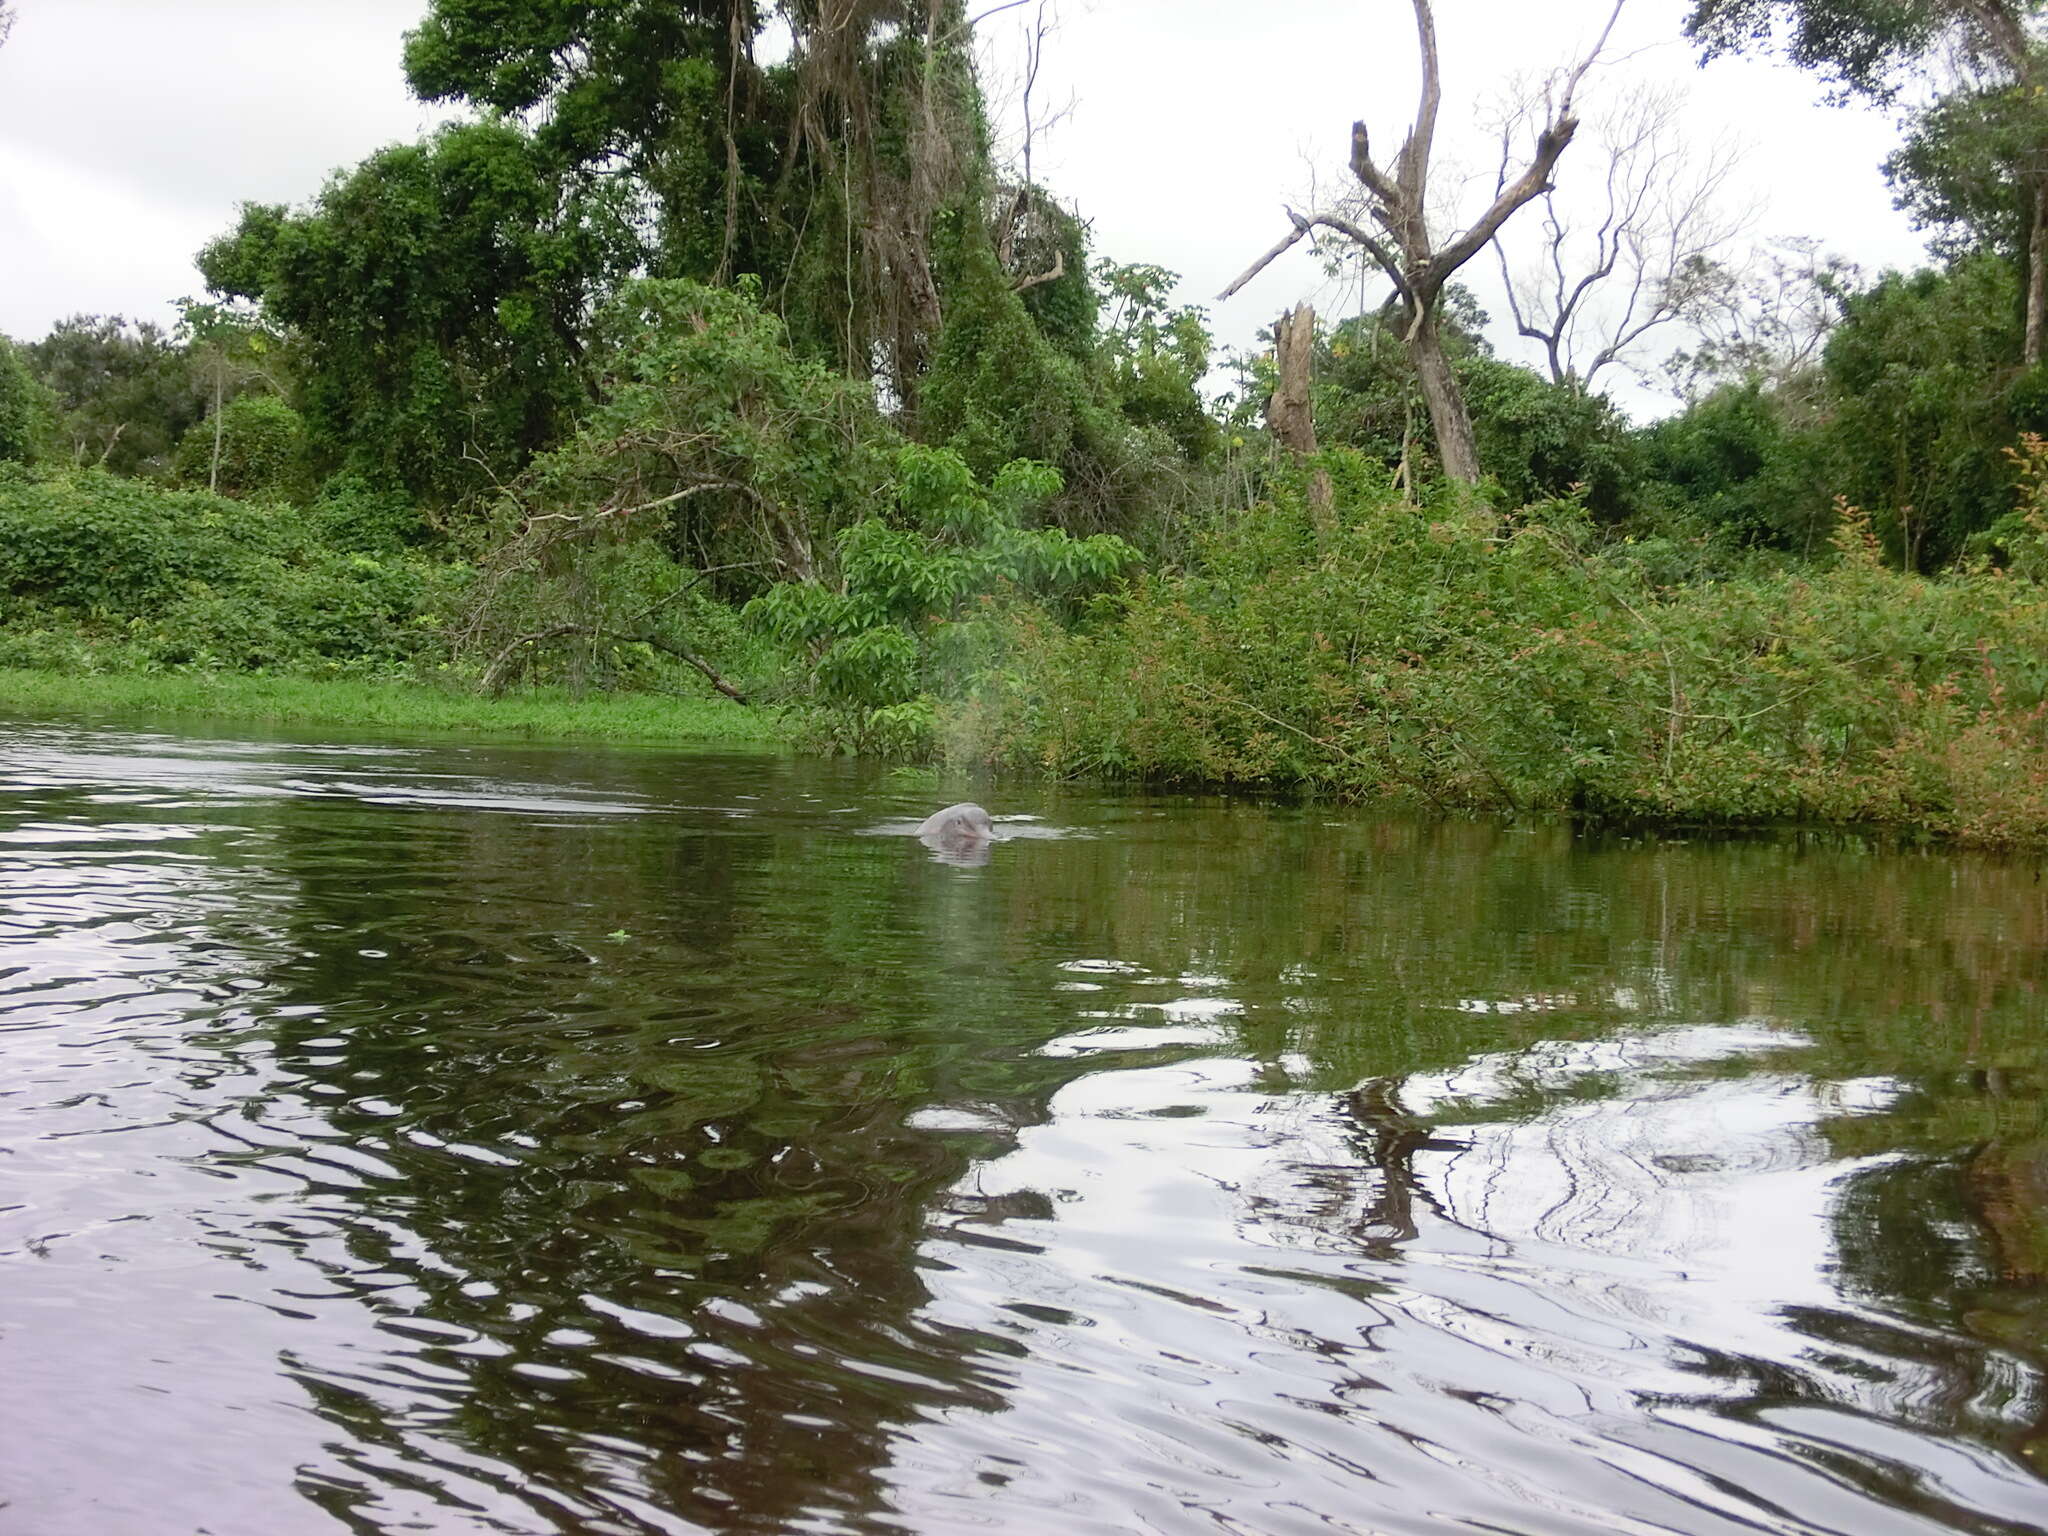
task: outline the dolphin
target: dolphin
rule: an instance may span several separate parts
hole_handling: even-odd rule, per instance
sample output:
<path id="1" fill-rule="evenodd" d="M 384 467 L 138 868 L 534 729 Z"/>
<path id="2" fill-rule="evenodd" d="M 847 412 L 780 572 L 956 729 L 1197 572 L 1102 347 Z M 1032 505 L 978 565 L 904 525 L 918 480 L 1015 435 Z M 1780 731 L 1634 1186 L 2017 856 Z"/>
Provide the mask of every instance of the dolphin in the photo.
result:
<path id="1" fill-rule="evenodd" d="M 978 804 L 962 802 L 938 811 L 921 823 L 916 835 L 928 846 L 940 851 L 962 853 L 982 850 L 995 838 L 995 829 L 989 813 Z"/>

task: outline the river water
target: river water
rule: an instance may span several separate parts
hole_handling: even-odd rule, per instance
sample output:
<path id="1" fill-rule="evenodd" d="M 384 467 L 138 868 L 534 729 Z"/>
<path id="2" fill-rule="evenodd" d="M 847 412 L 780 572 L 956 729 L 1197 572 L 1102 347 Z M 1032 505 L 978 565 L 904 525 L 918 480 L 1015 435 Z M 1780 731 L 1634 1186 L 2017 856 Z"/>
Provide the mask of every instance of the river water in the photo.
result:
<path id="1" fill-rule="evenodd" d="M 989 792 L 1007 834 L 983 864 L 939 859 L 903 831 L 948 794 L 866 767 L 760 754 L 253 741 L 47 724 L 0 728 L 0 1524 L 6 1536 L 290 1536 L 297 1532 L 1851 1533 L 2048 1531 L 2048 892 L 2037 863 L 1890 851 L 1829 835 L 1686 841 L 1034 785 Z"/>

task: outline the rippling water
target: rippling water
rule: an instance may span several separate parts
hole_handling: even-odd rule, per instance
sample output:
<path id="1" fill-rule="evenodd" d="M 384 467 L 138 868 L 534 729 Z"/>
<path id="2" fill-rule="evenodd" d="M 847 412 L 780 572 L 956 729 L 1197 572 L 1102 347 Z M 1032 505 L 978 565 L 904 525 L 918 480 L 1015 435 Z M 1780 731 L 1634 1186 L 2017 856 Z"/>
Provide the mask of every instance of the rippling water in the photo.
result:
<path id="1" fill-rule="evenodd" d="M 1851 840 L 1642 841 L 1216 801 L 1022 790 L 985 866 L 943 864 L 902 832 L 939 799 L 868 770 L 762 755 L 299 745 L 27 725 L 0 734 L 0 1531 L 31 1536 L 368 1532 L 2012 1532 L 2048 1530 L 2048 895 L 2035 864 L 1872 852 Z"/>

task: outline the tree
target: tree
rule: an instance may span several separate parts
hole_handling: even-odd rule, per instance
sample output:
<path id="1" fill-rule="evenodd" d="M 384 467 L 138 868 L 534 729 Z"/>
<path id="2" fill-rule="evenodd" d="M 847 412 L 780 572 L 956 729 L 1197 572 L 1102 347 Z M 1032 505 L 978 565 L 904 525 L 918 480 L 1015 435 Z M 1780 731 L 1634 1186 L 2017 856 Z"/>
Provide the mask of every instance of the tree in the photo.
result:
<path id="1" fill-rule="evenodd" d="M 1642 86 L 1592 122 L 1589 148 L 1605 161 L 1605 177 L 1590 197 L 1562 197 L 1554 186 L 1540 194 L 1541 219 L 1504 226 L 1493 238 L 1513 323 L 1520 335 L 1542 344 L 1552 382 L 1585 392 L 1608 366 L 1629 360 L 1650 332 L 1678 321 L 1694 319 L 1713 297 L 1712 271 L 1745 222 L 1721 203 L 1739 159 L 1726 143 L 1694 148 L 1679 117 L 1682 97 L 1671 91 Z M 1513 139 L 1540 104 L 1522 99 L 1502 127 L 1504 178 Z"/>
<path id="2" fill-rule="evenodd" d="M 1365 122 L 1353 124 L 1350 167 L 1361 187 L 1355 204 L 1305 216 L 1288 209 L 1294 229 L 1223 291 L 1226 299 L 1292 245 L 1321 227 L 1358 244 L 1391 282 L 1406 323 L 1404 341 L 1423 389 L 1443 471 L 1453 479 L 1474 483 L 1482 471 L 1470 416 L 1441 341 L 1439 314 L 1445 287 L 1454 273 L 1489 243 L 1513 214 L 1547 190 L 1556 165 L 1579 127 L 1574 98 L 1582 79 L 1600 54 L 1626 0 L 1617 0 L 1593 48 L 1576 65 L 1553 79 L 1539 114 L 1533 114 L 1534 141 L 1517 171 L 1503 167 L 1494 200 L 1464 228 L 1440 239 L 1429 226 L 1431 159 L 1443 95 L 1435 20 L 1430 0 L 1413 0 L 1421 68 L 1420 97 L 1412 125 L 1389 170 L 1374 159 Z"/>
<path id="3" fill-rule="evenodd" d="M 1995 249 L 2024 270 L 2033 215 L 2027 191 L 2048 173 L 2048 100 L 2022 84 L 2002 83 L 1978 89 L 1956 91 L 1934 103 L 1910 123 L 1904 144 L 1884 164 L 1898 206 L 1909 213 L 1917 226 L 1931 231 L 1930 246 L 1941 257 L 1952 260 L 1974 249 Z"/>
<path id="4" fill-rule="evenodd" d="M 1191 463 L 1205 459 L 1217 444 L 1219 429 L 1199 390 L 1210 364 L 1211 340 L 1203 311 L 1195 306 L 1174 306 L 1168 301 L 1178 275 L 1157 266 L 1140 264 L 1120 265 L 1104 260 L 1092 269 L 1107 308 L 1100 331 L 1099 352 L 1108 377 L 1108 387 L 1126 420 L 1139 427 L 1156 429 L 1170 436 Z"/>
<path id="5" fill-rule="evenodd" d="M 0 336 L 0 462 L 28 462 L 40 457 L 50 424 L 53 407 L 49 392 L 34 375 L 20 351 L 6 336 Z"/>
<path id="6" fill-rule="evenodd" d="M 435 0 L 405 49 L 408 79 L 424 100 L 459 100 L 531 121 L 538 143 L 566 170 L 618 175 L 636 184 L 654 213 L 649 248 L 651 274 L 721 284 L 753 272 L 798 349 L 864 378 L 881 366 L 898 398 L 912 406 L 940 324 L 946 276 L 936 270 L 931 242 L 939 214 L 978 205 L 987 192 L 987 149 L 968 47 L 972 25 L 957 0 L 613 0 L 567 4 L 552 0 Z M 765 66 L 755 58 L 756 41 L 771 24 L 788 34 L 787 58 Z"/>
<path id="7" fill-rule="evenodd" d="M 1823 347 L 1840 318 L 1843 297 L 1858 285 L 1858 268 L 1840 256 L 1826 253 L 1817 239 L 1797 237 L 1773 242 L 1739 266 L 1710 261 L 1696 275 L 1699 294 L 1689 318 L 1696 335 L 1693 348 L 1676 351 L 1665 361 L 1664 371 L 1676 396 L 1690 406 L 1725 385 L 1755 382 L 1796 416 L 1811 416 L 1817 408 L 1814 381 Z"/>
<path id="8" fill-rule="evenodd" d="M 511 123 L 451 124 L 422 143 L 389 147 L 329 183 L 310 208 L 297 214 L 275 206 L 245 206 L 238 228 L 200 252 L 200 269 L 217 296 L 259 300 L 263 317 L 302 342 L 301 401 L 319 471 L 349 470 L 444 503 L 456 501 L 554 442 L 589 396 L 582 369 L 583 329 L 591 310 L 641 258 L 629 190 L 611 181 L 564 174 L 542 142 Z"/>
<path id="9" fill-rule="evenodd" d="M 56 398 L 56 450 L 77 465 L 96 465 L 124 475 L 160 475 L 168 471 L 171 453 L 182 435 L 204 415 L 204 393 L 187 350 L 153 322 L 131 323 L 121 316 L 74 315 L 56 324 L 46 337 L 24 348 L 29 364 Z"/>
<path id="10" fill-rule="evenodd" d="M 1780 548 L 1810 556 L 1823 548 L 1836 517 L 1828 484 L 1820 471 L 1817 435 L 1760 375 L 1722 384 L 1675 415 L 1655 423 L 1636 437 L 1642 497 L 1675 533 L 1692 537 L 1704 532 L 1740 546 Z"/>
<path id="11" fill-rule="evenodd" d="M 2011 88 L 2019 99 L 2035 98 L 2048 89 L 2048 77 L 2030 24 L 2043 9 L 2042 0 L 1696 0 L 1685 27 L 1707 59 L 1760 46 L 1779 46 L 1793 63 L 1822 72 L 1837 100 L 1858 97 L 1881 105 L 1895 102 L 1907 87 L 1920 82 L 1932 60 L 1947 54 L 1986 78 L 1986 86 Z M 2009 161 L 2016 176 L 2024 215 L 2025 320 L 2020 354 L 2030 368 L 2048 356 L 2048 136 L 2022 145 Z M 2027 119 L 2048 135 L 2048 114 L 2028 114 Z"/>
<path id="12" fill-rule="evenodd" d="M 1827 343 L 1824 362 L 1828 418 L 1822 437 L 1831 488 L 1870 513 L 1891 558 L 1910 571 L 1936 568 L 2012 508 L 2013 472 L 2005 452 L 2022 431 L 2048 425 L 2048 402 L 2013 365 L 2017 286 L 2009 264 L 1980 252 L 1941 271 L 1886 274 L 1866 290 L 1846 298 L 1844 318 Z"/>
<path id="13" fill-rule="evenodd" d="M 1422 467 L 1435 461 L 1417 439 L 1418 424 L 1427 422 L 1427 407 L 1405 344 L 1405 326 L 1393 305 L 1369 313 L 1348 317 L 1324 333 L 1313 366 L 1314 421 L 1319 444 L 1348 447 L 1383 464 L 1410 494 L 1423 476 Z M 1468 289 L 1455 283 L 1446 291 L 1438 327 L 1453 367 L 1461 373 L 1475 360 L 1491 358 L 1491 348 L 1483 333 L 1489 320 Z"/>

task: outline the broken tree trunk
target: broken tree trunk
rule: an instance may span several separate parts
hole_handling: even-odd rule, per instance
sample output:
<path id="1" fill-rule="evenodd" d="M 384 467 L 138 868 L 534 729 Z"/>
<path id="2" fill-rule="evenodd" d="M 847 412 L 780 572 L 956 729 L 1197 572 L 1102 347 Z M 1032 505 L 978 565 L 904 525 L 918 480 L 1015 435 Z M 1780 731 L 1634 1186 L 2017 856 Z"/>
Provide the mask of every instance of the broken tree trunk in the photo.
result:
<path id="1" fill-rule="evenodd" d="M 1275 441 L 1297 460 L 1313 457 L 1318 451 L 1313 418 L 1312 369 L 1315 335 L 1315 315 L 1312 307 L 1304 304 L 1284 313 L 1275 328 L 1276 387 L 1267 404 L 1267 423 Z M 1318 468 L 1310 484 L 1311 505 L 1319 515 L 1328 511 L 1333 496 L 1328 474 Z"/>

